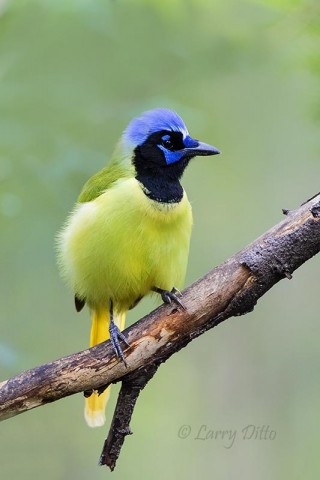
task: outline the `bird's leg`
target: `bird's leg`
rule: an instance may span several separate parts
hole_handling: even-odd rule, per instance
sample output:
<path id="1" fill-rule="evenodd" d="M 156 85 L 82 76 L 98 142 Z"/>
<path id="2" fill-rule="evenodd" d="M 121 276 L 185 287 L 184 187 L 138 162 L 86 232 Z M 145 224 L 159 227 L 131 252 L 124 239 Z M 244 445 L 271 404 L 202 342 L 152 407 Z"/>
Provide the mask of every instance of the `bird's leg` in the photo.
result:
<path id="1" fill-rule="evenodd" d="M 173 302 L 184 310 L 187 310 L 177 296 L 181 296 L 181 293 L 177 288 L 173 287 L 171 291 L 165 290 L 157 287 L 153 287 L 153 291 L 160 294 L 164 303 L 170 304 Z"/>
<path id="2" fill-rule="evenodd" d="M 109 326 L 110 340 L 114 351 L 117 357 L 122 359 L 121 360 L 125 363 L 123 364 L 127 365 L 123 351 L 120 344 L 120 340 L 121 340 L 128 346 L 130 346 L 124 335 L 120 330 L 118 326 L 114 323 L 113 316 L 113 303 L 111 299 L 110 306 L 110 322 Z"/>

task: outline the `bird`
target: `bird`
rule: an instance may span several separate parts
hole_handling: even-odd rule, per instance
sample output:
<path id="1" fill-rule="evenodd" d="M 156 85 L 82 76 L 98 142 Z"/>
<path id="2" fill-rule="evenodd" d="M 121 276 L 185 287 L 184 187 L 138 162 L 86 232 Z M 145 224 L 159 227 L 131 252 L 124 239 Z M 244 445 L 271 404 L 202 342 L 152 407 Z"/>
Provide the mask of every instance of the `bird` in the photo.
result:
<path id="1" fill-rule="evenodd" d="M 92 322 L 90 337 L 90 347 L 110 339 L 115 355 L 126 363 L 124 350 L 130 346 L 123 332 L 127 311 L 133 308 L 144 296 L 157 292 L 165 303 L 174 303 L 183 308 L 180 291 L 183 285 L 187 267 L 192 223 L 192 210 L 185 191 L 180 182 L 183 172 L 193 157 L 220 154 L 219 150 L 215 147 L 197 140 L 191 137 L 183 120 L 175 111 L 163 108 L 157 108 L 145 112 L 132 120 L 125 129 L 114 151 L 109 164 L 89 179 L 85 184 L 72 211 L 57 237 L 58 263 L 61 274 L 74 293 L 75 307 L 79 313 L 86 304 L 90 310 Z M 110 394 L 110 387 L 102 391 L 93 391 L 85 400 L 85 420 L 90 427 L 102 426 L 105 421 L 105 407 Z"/>

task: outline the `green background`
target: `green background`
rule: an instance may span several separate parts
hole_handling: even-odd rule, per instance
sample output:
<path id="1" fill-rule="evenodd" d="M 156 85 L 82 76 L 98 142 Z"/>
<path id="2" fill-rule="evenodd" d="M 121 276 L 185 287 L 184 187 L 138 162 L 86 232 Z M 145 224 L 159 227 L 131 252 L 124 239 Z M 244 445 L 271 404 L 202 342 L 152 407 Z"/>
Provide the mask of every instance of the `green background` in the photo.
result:
<path id="1" fill-rule="evenodd" d="M 192 135 L 221 149 L 220 157 L 194 159 L 185 175 L 183 182 L 193 206 L 194 226 L 187 279 L 187 285 L 236 252 L 282 218 L 281 208 L 294 208 L 319 190 L 319 135 L 320 103 L 319 86 L 320 10 L 318 1 L 198 0 L 135 1 L 123 0 L 86 0 L 0 1 L 0 283 L 0 379 L 87 347 L 90 325 L 88 311 L 76 314 L 71 293 L 61 284 L 55 263 L 54 238 L 87 178 L 104 165 L 128 120 L 146 109 L 162 106 L 178 110 Z M 132 422 L 133 436 L 127 439 L 113 479 L 152 479 L 200 478 L 290 479 L 315 478 L 320 469 L 319 442 L 320 421 L 319 336 L 319 258 L 315 258 L 298 270 L 291 281 L 284 280 L 263 297 L 252 314 L 227 321 L 195 341 L 165 364 L 141 395 Z M 0 428 L 0 478 L 19 479 L 102 479 L 112 475 L 97 463 L 107 428 L 90 430 L 83 421 L 83 397 L 79 394 L 3 422 Z M 258 427 L 266 426 L 277 433 L 274 439 L 243 440 L 242 428 L 252 424 Z M 204 440 L 195 439 L 202 424 L 209 430 L 236 430 L 234 445 L 220 438 Z M 129 314 L 129 324 L 156 306 L 148 300 Z M 189 425 L 192 431 L 186 440 L 178 437 L 181 425 Z M 106 421 L 109 425 L 118 387 L 114 387 Z"/>

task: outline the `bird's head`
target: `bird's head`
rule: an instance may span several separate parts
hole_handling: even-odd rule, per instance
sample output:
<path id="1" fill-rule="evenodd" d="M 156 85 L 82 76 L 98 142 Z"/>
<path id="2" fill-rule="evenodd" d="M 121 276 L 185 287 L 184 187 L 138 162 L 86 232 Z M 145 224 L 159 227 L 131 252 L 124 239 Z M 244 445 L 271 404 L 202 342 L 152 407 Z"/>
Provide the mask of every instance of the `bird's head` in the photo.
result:
<path id="1" fill-rule="evenodd" d="M 176 112 L 166 109 L 156 109 L 144 112 L 141 116 L 134 119 L 130 122 L 124 133 L 123 139 L 127 147 L 134 151 L 134 155 L 133 162 L 137 170 L 151 169 L 157 171 L 169 170 L 177 172 L 179 179 L 190 159 L 196 156 L 205 156 L 219 154 L 219 150 L 212 146 L 197 140 L 191 137 L 182 119 Z"/>

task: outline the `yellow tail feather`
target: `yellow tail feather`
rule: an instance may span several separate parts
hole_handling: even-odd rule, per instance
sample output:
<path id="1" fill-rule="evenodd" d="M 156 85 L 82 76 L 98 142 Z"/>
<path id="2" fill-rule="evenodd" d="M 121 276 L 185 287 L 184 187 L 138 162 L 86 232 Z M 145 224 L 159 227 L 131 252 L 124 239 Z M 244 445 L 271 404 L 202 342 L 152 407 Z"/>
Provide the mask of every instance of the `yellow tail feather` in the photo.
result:
<path id="1" fill-rule="evenodd" d="M 99 395 L 96 391 L 89 397 L 85 399 L 85 410 L 84 414 L 87 424 L 91 427 L 95 427 L 102 426 L 105 422 L 105 408 L 110 395 L 110 386 L 103 393 Z M 109 312 L 107 309 L 92 310 L 92 324 L 90 338 L 90 347 L 102 342 L 110 338 L 109 331 L 109 325 L 110 321 Z M 124 329 L 126 313 L 116 314 L 115 312 L 114 317 L 114 323 L 122 330 Z"/>

